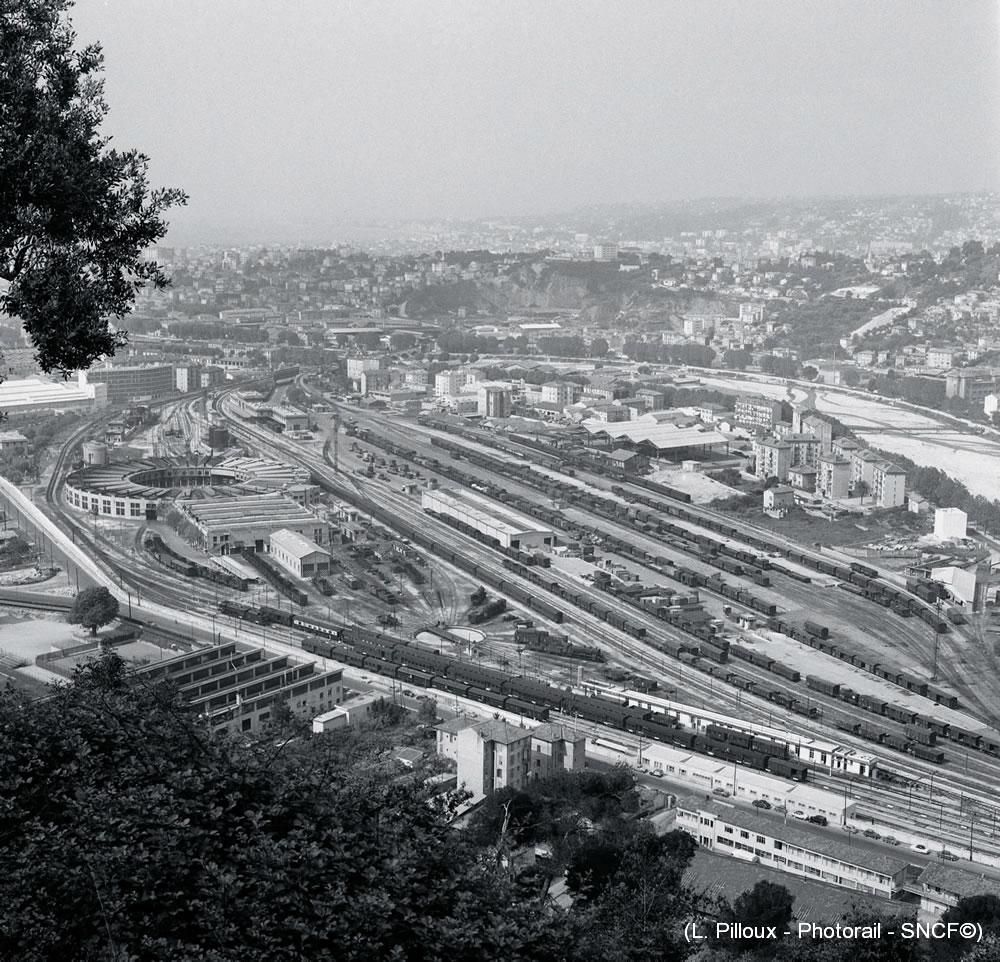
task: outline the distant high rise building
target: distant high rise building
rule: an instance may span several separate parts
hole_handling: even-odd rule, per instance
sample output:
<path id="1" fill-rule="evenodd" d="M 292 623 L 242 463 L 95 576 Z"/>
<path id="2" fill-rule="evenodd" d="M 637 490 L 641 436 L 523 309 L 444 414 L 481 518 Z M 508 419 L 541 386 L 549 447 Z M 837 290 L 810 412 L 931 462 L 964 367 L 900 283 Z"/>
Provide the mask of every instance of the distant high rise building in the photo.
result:
<path id="1" fill-rule="evenodd" d="M 479 389 L 478 396 L 478 414 L 485 417 L 498 418 L 510 417 L 512 404 L 512 394 L 509 388 L 498 386 L 484 386 Z"/>

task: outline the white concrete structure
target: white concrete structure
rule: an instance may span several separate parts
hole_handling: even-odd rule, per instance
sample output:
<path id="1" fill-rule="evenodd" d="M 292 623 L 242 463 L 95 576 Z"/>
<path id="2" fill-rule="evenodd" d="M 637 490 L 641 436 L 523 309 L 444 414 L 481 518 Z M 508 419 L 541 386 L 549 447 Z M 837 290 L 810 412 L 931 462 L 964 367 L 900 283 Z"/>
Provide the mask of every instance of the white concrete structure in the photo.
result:
<path id="1" fill-rule="evenodd" d="M 967 534 L 967 513 L 958 508 L 950 507 L 937 509 L 935 513 L 934 533 L 935 537 L 944 540 L 965 538 Z"/>
<path id="2" fill-rule="evenodd" d="M 61 412 L 97 410 L 108 405 L 108 385 L 103 383 L 89 383 L 86 372 L 80 372 L 76 381 L 50 380 L 42 376 L 3 381 L 0 385 L 0 411 L 5 412 L 10 419 L 42 411 Z"/>
<path id="3" fill-rule="evenodd" d="M 423 509 L 461 522 L 494 539 L 507 548 L 517 548 L 528 551 L 551 548 L 554 543 L 554 531 L 540 526 L 537 522 L 502 505 L 488 500 L 463 489 L 436 489 L 422 492 L 421 504 Z"/>
<path id="4" fill-rule="evenodd" d="M 976 571 L 952 566 L 944 566 L 931 569 L 931 580 L 944 585 L 954 598 L 971 607 L 975 605 L 976 589 Z"/>
<path id="5" fill-rule="evenodd" d="M 330 554 L 310 539 L 294 531 L 286 529 L 280 529 L 271 533 L 269 550 L 272 558 L 297 578 L 304 579 L 328 573 L 330 568 Z"/>
<path id="6" fill-rule="evenodd" d="M 356 728 L 371 719 L 378 704 L 383 700 L 380 694 L 370 694 L 352 698 L 337 707 L 314 718 L 312 722 L 312 730 L 314 734 L 319 734 L 339 728 L 352 727 Z"/>

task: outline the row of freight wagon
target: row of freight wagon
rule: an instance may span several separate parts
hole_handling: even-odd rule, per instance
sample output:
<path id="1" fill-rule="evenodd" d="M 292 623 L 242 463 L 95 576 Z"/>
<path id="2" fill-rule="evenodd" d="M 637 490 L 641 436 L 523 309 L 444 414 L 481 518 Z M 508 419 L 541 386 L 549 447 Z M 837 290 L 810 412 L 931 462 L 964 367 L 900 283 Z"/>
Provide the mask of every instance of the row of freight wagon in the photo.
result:
<path id="1" fill-rule="evenodd" d="M 547 468 L 571 474 L 577 469 L 624 478 L 624 472 L 618 470 L 605 458 L 583 449 L 567 450 L 557 449 L 543 441 L 523 435 L 512 435 L 509 441 L 488 432 L 477 430 L 445 418 L 432 415 L 421 415 L 417 421 L 423 425 L 467 439 L 479 445 L 493 448 L 524 459 L 524 448 L 531 449 L 531 461 Z M 661 486 L 669 492 L 669 496 L 686 503 L 691 501 L 691 495 L 677 489 Z M 468 449 L 463 447 L 460 452 L 465 456 Z"/>
<path id="2" fill-rule="evenodd" d="M 738 740 L 710 738 L 682 729 L 675 720 L 660 713 L 631 706 L 597 695 L 584 695 L 493 669 L 465 662 L 358 627 L 345 628 L 321 621 L 290 614 L 290 626 L 322 637 L 303 640 L 303 650 L 392 677 L 404 684 L 437 689 L 545 721 L 553 710 L 583 721 L 605 725 L 686 750 L 718 757 L 797 781 L 807 781 L 809 768 L 796 760 L 789 760 L 787 747 L 738 744 Z"/>
<path id="3" fill-rule="evenodd" d="M 858 694 L 848 687 L 816 676 L 806 676 L 806 686 L 829 696 L 838 698 L 846 703 L 860 708 L 868 713 L 889 718 L 904 725 L 908 739 L 928 747 L 935 746 L 941 738 L 968 748 L 1000 758 L 1000 733 L 985 728 L 977 732 L 971 732 L 957 726 L 872 697 Z M 880 732 L 886 739 L 890 737 L 888 732 Z"/>
<path id="4" fill-rule="evenodd" d="M 761 607 L 754 605 L 754 597 L 744 589 L 734 589 L 720 580 L 713 580 L 697 573 L 673 567 L 673 572 L 681 583 L 692 586 L 708 587 L 717 591 L 734 600 L 751 607 Z M 815 559 L 819 567 L 824 573 L 847 579 L 849 583 L 869 589 L 877 573 L 875 569 L 857 562 L 850 565 L 840 565 L 820 559 Z M 724 662 L 726 652 L 720 648 L 709 649 L 704 652 L 697 650 L 692 651 L 689 646 L 681 645 L 675 647 L 672 643 L 666 647 L 671 648 L 668 653 L 676 657 L 684 656 L 684 660 L 690 663 L 692 658 L 696 659 L 705 656 L 718 663 Z M 808 627 L 804 630 L 795 625 L 791 630 L 803 635 L 799 640 L 810 641 L 817 637 L 829 636 L 829 631 L 826 627 L 808 623 Z M 761 566 L 762 571 L 771 563 L 765 558 L 760 558 L 733 546 L 723 545 L 727 550 L 742 552 L 740 559 L 748 563 L 755 559 Z M 790 701 L 792 707 L 799 707 L 794 699 L 790 699 L 788 694 L 774 690 L 767 694 L 773 700 L 779 702 Z M 782 675 L 790 680 L 797 680 L 795 671 L 780 664 L 775 673 Z M 701 635 L 702 629 L 693 627 L 689 622 L 679 619 L 675 622 L 683 629 Z M 942 692 L 933 692 L 930 697 L 935 697 L 941 703 L 955 702 L 954 698 Z M 666 571 L 671 571 L 671 563 L 666 558 L 653 558 L 653 565 L 660 563 L 660 567 Z M 630 555 L 640 549 L 621 541 L 616 547 L 620 550 L 626 550 Z M 787 553 L 792 560 L 801 563 L 804 555 L 798 555 L 793 549 Z M 442 442 L 438 445 L 457 448 L 455 453 L 465 453 L 465 449 L 451 445 L 447 442 Z M 504 463 L 485 458 L 491 462 L 490 466 L 499 469 Z M 769 610 L 765 609 L 764 613 L 774 615 L 774 610 L 772 605 Z M 536 583 L 544 584 L 544 580 L 535 578 Z M 628 625 L 627 619 L 622 619 L 623 625 Z M 904 673 L 895 672 L 898 679 Z M 609 537 L 598 531 L 607 541 Z M 883 597 L 888 597 L 878 588 Z M 609 539 L 617 543 L 620 539 Z M 619 488 L 615 493 L 625 491 Z M 803 713 L 811 713 L 807 708 Z M 565 589 L 557 588 L 561 593 Z M 883 677 L 888 677 L 883 670 Z M 612 549 L 617 545 L 611 544 Z M 664 617 L 661 613 L 657 617 Z M 658 648 L 663 647 L 657 643 Z M 648 555 L 647 551 L 642 554 Z M 677 647 L 676 651 L 671 649 Z"/>
<path id="5" fill-rule="evenodd" d="M 601 541 L 608 549 L 637 559 L 685 585 L 702 587 L 745 605 L 762 614 L 772 616 L 777 610 L 775 605 L 756 596 L 744 588 L 730 585 L 717 576 L 706 576 L 685 568 L 675 567 L 669 558 L 654 555 L 631 542 L 617 538 L 597 528 L 573 522 L 578 536 L 589 535 Z M 750 552 L 671 523 L 661 521 L 656 524 L 647 524 L 650 536 L 667 535 L 676 540 L 681 539 L 680 547 L 699 559 L 737 576 L 747 577 L 758 585 L 767 586 L 771 582 L 764 573 L 769 561 Z M 497 473 L 514 477 L 557 496 L 567 494 L 565 485 L 532 472 L 524 466 L 512 464 L 439 438 L 431 438 L 432 445 Z M 512 494 L 499 486 L 486 484 L 485 493 L 551 526 L 567 527 L 567 520 L 560 512 Z M 609 499 L 570 488 L 575 503 L 581 503 L 592 511 L 618 523 L 638 520 L 645 524 L 649 512 L 637 512 Z M 427 468 L 467 486 L 485 487 L 482 480 L 437 462 L 427 462 Z M 368 431 L 363 434 L 364 439 L 399 457 L 417 458 L 417 453 Z M 620 488 L 613 488 L 614 493 L 625 492 Z"/>
<path id="6" fill-rule="evenodd" d="M 907 585 L 925 604 L 921 605 L 903 591 L 881 582 L 872 585 L 878 577 L 878 570 L 858 562 L 843 564 L 821 558 L 740 530 L 720 518 L 682 507 L 691 501 L 690 496 L 673 488 L 645 478 L 630 478 L 628 484 L 654 492 L 659 498 L 654 499 L 618 486 L 611 488 L 614 494 L 693 522 L 702 527 L 745 542 L 762 551 L 777 552 L 792 561 L 866 590 L 865 596 L 905 617 L 916 614 L 939 633 L 948 631 L 948 622 L 961 625 L 965 620 L 960 612 L 950 612 L 947 621 L 928 606 L 934 601 L 937 590 L 930 582 Z M 764 572 L 770 568 L 807 584 L 808 577 L 737 546 L 683 529 L 668 529 L 668 533 L 689 539 L 694 535 L 694 542 Z M 484 444 L 500 445 L 488 435 L 436 419 L 434 426 Z M 747 574 L 730 560 L 721 560 L 714 554 L 715 561 L 703 558 L 733 574 Z M 511 468 L 508 463 L 480 456 L 485 466 L 502 472 Z M 659 520 L 648 512 L 637 512 L 633 517 L 643 526 Z M 441 447 L 447 446 L 455 454 L 469 458 L 468 449 L 435 439 Z M 529 472 L 519 464 L 515 473 L 527 481 Z M 754 572 L 751 576 L 760 584 L 764 584 L 762 575 Z M 599 465 L 587 464 L 588 470 L 599 470 Z"/>
<path id="7" fill-rule="evenodd" d="M 654 615 L 699 638 L 703 646 L 656 640 L 655 647 L 695 668 L 716 674 L 712 666 L 702 660 L 724 665 L 729 654 L 741 657 L 793 682 L 800 681 L 800 672 L 764 655 L 755 655 L 746 649 L 731 650 L 727 643 L 713 645 L 707 642 L 715 635 L 713 631 L 688 616 L 663 610 L 622 595 L 627 602 L 651 610 Z M 673 572 L 679 581 L 686 585 L 708 587 L 733 600 L 752 608 L 764 608 L 763 613 L 773 615 L 775 607 L 756 603 L 757 599 L 745 589 L 732 588 L 716 576 L 709 578 L 692 571 L 673 568 L 667 558 L 654 558 L 652 562 L 666 572 Z M 809 717 L 818 717 L 820 713 L 817 708 L 777 688 L 766 689 L 747 680 L 743 687 L 747 690 L 762 688 L 757 693 L 786 708 Z M 847 572 L 840 573 L 864 581 L 869 581 L 874 570 L 856 562 Z M 640 549 L 605 535 L 605 541 L 615 542 L 609 546 L 632 554 Z M 828 628 L 809 622 L 806 636 L 829 634 Z M 534 577 L 536 582 L 567 596 L 568 592 L 555 582 L 547 584 L 542 578 Z M 585 608 L 607 620 L 610 612 L 596 608 L 589 601 Z M 757 557 L 743 551 L 740 560 L 746 562 Z M 623 630 L 629 630 L 629 620 L 621 618 Z M 530 578 L 532 574 L 522 569 L 519 573 Z M 770 564 L 767 559 L 757 559 L 764 565 Z M 569 599 L 578 605 L 579 599 Z"/>
<path id="8" fill-rule="evenodd" d="M 770 630 L 782 633 L 800 642 L 886 680 L 916 694 L 931 699 L 937 704 L 954 709 L 961 707 L 959 700 L 955 695 L 942 690 L 924 680 L 884 662 L 878 661 L 865 649 L 832 637 L 828 627 L 808 620 L 801 625 L 782 618 L 771 618 L 766 625 Z"/>
<path id="9" fill-rule="evenodd" d="M 616 610 L 593 600 L 584 592 L 578 592 L 547 576 L 537 569 L 530 569 L 506 558 L 503 563 L 508 570 L 569 602 L 581 610 L 636 638 L 645 638 L 647 633 L 645 626 L 638 624 L 623 616 Z"/>

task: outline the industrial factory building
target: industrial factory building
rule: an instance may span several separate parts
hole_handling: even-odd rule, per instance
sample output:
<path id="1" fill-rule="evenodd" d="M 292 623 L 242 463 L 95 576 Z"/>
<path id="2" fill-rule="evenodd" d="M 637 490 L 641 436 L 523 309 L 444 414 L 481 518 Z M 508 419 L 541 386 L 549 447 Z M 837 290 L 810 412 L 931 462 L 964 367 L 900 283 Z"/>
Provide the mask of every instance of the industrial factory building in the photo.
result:
<path id="1" fill-rule="evenodd" d="M 284 529 L 288 529 L 320 545 L 329 541 L 327 523 L 283 494 L 270 493 L 250 496 L 177 501 L 177 506 L 191 530 L 182 533 L 190 535 L 193 530 L 201 548 L 207 552 L 226 554 L 247 548 L 259 552 L 268 550 L 272 533 Z"/>
<path id="2" fill-rule="evenodd" d="M 141 671 L 142 677 L 152 680 L 168 680 L 176 685 L 181 694 L 215 729 L 237 733 L 257 731 L 268 723 L 276 707 L 286 705 L 295 714 L 307 718 L 330 711 L 343 702 L 343 667 L 325 670 L 313 662 L 295 660 L 287 655 L 274 655 L 262 649 L 245 647 L 232 642 L 184 654 L 158 663 Z"/>
<path id="3" fill-rule="evenodd" d="M 502 547 L 530 551 L 551 548 L 554 543 L 554 531 L 541 526 L 532 519 L 463 489 L 424 490 L 421 503 L 424 510 L 458 521 L 499 542 Z"/>

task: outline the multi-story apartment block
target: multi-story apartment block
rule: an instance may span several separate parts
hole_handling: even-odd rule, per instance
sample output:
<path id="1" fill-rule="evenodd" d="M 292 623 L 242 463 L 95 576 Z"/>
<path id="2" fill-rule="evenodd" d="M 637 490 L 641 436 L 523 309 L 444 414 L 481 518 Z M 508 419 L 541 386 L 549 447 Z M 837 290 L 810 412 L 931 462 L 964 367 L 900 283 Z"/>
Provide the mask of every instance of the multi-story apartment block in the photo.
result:
<path id="1" fill-rule="evenodd" d="M 783 440 L 791 446 L 791 466 L 815 466 L 821 451 L 821 441 L 813 435 L 808 433 L 789 433 L 784 435 Z"/>
<path id="2" fill-rule="evenodd" d="M 947 369 L 953 368 L 956 363 L 962 356 L 962 348 L 955 346 L 950 346 L 938 347 L 928 346 L 926 356 L 926 365 L 928 368 Z"/>
<path id="3" fill-rule="evenodd" d="M 764 479 L 774 477 L 783 482 L 787 480 L 792 461 L 792 447 L 788 442 L 771 438 L 766 438 L 755 442 L 754 447 L 756 456 L 755 469 L 756 477 Z"/>
<path id="4" fill-rule="evenodd" d="M 528 782 L 531 758 L 531 731 L 501 720 L 491 720 L 458 731 L 456 750 L 458 766 L 458 782 L 472 793 L 473 799 L 478 800 L 502 788 L 522 789 Z"/>
<path id="5" fill-rule="evenodd" d="M 888 509 L 902 506 L 905 502 L 905 494 L 906 472 L 897 466 L 887 462 L 880 462 L 875 466 L 872 478 L 871 493 L 879 507 Z"/>
<path id="6" fill-rule="evenodd" d="M 434 393 L 436 397 L 450 398 L 458 394 L 465 385 L 465 373 L 455 369 L 450 369 L 438 372 L 435 376 Z"/>
<path id="7" fill-rule="evenodd" d="M 818 835 L 769 816 L 713 801 L 705 801 L 703 796 L 694 796 L 677 801 L 677 825 L 694 837 L 700 845 L 713 851 L 780 870 L 793 875 L 821 880 L 833 885 L 890 898 L 902 891 L 917 872 L 905 858 L 850 845 L 828 835 Z"/>
<path id="8" fill-rule="evenodd" d="M 479 388 L 477 398 L 477 412 L 480 416 L 494 418 L 505 418 L 511 416 L 512 404 L 512 397 L 510 389 L 500 386 L 484 386 Z"/>
<path id="9" fill-rule="evenodd" d="M 975 369 L 952 369 L 946 375 L 946 397 L 951 398 L 957 397 L 979 407 L 984 405 L 985 399 L 997 390 L 997 379 L 991 372 L 979 371 Z"/>
<path id="10" fill-rule="evenodd" d="M 859 448 L 851 453 L 851 471 L 850 482 L 853 488 L 863 481 L 870 491 L 873 487 L 875 467 L 882 460 L 871 450 Z"/>
<path id="11" fill-rule="evenodd" d="M 517 726 L 503 720 L 495 719 L 477 723 L 465 718 L 457 718 L 437 726 L 438 753 L 455 760 L 458 767 L 458 785 L 469 790 L 475 801 L 503 788 L 522 789 L 531 780 L 547 778 L 562 770 L 579 771 L 585 767 L 585 735 L 569 726 L 546 723 L 532 729 Z"/>
<path id="12" fill-rule="evenodd" d="M 839 499 L 846 498 L 849 492 L 851 472 L 851 465 L 849 461 L 835 454 L 831 453 L 818 456 L 815 488 L 816 492 L 829 499 Z"/>
<path id="13" fill-rule="evenodd" d="M 544 382 L 541 393 L 543 402 L 556 405 L 562 408 L 575 403 L 581 391 L 580 386 L 573 382 L 565 381 Z"/>
<path id="14" fill-rule="evenodd" d="M 108 403 L 112 406 L 123 406 L 133 401 L 143 401 L 168 396 L 177 390 L 173 366 L 169 364 L 127 365 L 109 365 L 92 368 L 86 372 L 88 382 L 92 384 L 106 384 Z"/>
<path id="15" fill-rule="evenodd" d="M 760 396 L 742 396 L 736 400 L 734 416 L 736 423 L 749 427 L 759 427 L 771 430 L 781 418 L 781 402 Z"/>
<path id="16" fill-rule="evenodd" d="M 380 357 L 349 357 L 347 360 L 347 375 L 350 380 L 355 381 L 359 380 L 362 374 L 366 372 L 372 372 L 380 370 L 382 362 Z"/>

